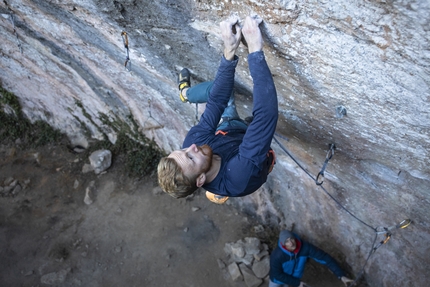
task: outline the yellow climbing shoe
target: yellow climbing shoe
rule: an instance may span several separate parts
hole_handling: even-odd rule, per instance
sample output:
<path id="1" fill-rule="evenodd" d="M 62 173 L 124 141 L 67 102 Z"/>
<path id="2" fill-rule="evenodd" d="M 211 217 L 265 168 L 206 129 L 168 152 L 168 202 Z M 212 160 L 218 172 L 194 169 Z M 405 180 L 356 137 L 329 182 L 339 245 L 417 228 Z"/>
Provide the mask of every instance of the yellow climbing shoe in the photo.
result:
<path id="1" fill-rule="evenodd" d="M 183 92 L 184 89 L 187 88 L 191 87 L 190 80 L 190 76 L 191 76 L 190 72 L 187 68 L 183 68 L 178 75 L 178 80 L 179 96 L 182 102 L 188 102 L 188 100 L 187 98 Z"/>

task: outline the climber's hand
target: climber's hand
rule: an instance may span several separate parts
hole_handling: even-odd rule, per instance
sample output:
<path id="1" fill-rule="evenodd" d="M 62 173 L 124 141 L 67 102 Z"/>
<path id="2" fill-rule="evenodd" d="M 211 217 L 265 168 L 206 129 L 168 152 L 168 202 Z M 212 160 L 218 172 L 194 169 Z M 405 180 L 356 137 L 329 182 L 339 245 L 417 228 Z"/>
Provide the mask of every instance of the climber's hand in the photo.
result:
<path id="1" fill-rule="evenodd" d="M 248 52 L 251 53 L 258 51 L 261 51 L 263 47 L 263 41 L 261 31 L 259 27 L 259 25 L 262 21 L 262 20 L 259 16 L 255 15 L 256 16 L 247 16 L 244 23 L 242 30 L 242 33 L 247 43 L 248 47 Z"/>
<path id="2" fill-rule="evenodd" d="M 236 15 L 232 15 L 226 20 L 220 23 L 221 32 L 224 43 L 224 57 L 228 60 L 233 60 L 236 50 L 240 43 L 241 36 L 242 36 L 241 32 L 241 28 L 239 24 L 239 17 Z"/>

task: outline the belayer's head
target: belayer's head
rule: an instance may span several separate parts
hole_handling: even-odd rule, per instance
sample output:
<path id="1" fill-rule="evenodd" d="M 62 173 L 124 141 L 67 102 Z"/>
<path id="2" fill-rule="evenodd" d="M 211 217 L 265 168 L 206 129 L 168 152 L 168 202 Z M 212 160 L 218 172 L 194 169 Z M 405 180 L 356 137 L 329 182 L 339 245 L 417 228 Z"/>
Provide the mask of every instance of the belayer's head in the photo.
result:
<path id="1" fill-rule="evenodd" d="M 283 246 L 288 250 L 290 251 L 294 251 L 296 248 L 296 242 L 294 234 L 291 231 L 287 230 L 282 230 L 280 233 L 280 241 Z"/>
<path id="2" fill-rule="evenodd" d="M 206 179 L 206 173 L 210 170 L 212 163 L 212 150 L 209 145 L 197 146 L 193 143 L 190 147 L 183 149 L 174 151 L 168 156 L 161 159 L 158 165 L 158 180 L 159 184 L 164 191 L 173 197 L 178 198 L 186 197 L 191 194 L 205 183 Z"/>

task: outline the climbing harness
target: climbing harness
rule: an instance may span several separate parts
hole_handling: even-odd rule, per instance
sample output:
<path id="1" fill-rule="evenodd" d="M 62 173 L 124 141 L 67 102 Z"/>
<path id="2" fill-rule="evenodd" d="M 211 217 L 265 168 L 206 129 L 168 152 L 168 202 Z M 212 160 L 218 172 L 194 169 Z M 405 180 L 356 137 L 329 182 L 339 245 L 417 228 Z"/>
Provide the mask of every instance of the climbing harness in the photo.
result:
<path id="1" fill-rule="evenodd" d="M 217 130 L 215 133 L 215 135 L 217 135 L 222 134 L 220 135 L 224 136 L 229 133 L 221 130 Z"/>
<path id="2" fill-rule="evenodd" d="M 373 241 L 371 250 L 361 270 L 355 280 L 348 286 L 354 286 L 361 277 L 364 272 L 364 269 L 368 262 L 370 258 L 376 251 L 380 247 L 385 244 L 391 239 L 392 235 L 392 230 L 397 229 L 403 229 L 407 227 L 412 223 L 411 219 L 406 219 L 400 222 L 399 224 L 388 227 L 376 227 L 376 228 L 365 222 L 356 216 L 339 202 L 339 201 L 326 190 L 323 185 L 324 179 L 324 172 L 330 159 L 334 156 L 334 151 L 336 148 L 335 144 L 329 144 L 329 150 L 328 150 L 324 164 L 317 176 L 314 178 L 312 174 L 303 167 L 291 154 L 278 139 L 279 135 L 275 133 L 273 138 L 283 151 L 305 172 L 308 176 L 314 180 L 317 186 L 318 186 L 334 201 L 346 212 L 364 225 L 372 229 L 375 233 L 375 237 Z M 385 234 L 385 238 L 377 244 L 376 244 L 378 236 L 382 234 Z"/>
<path id="3" fill-rule="evenodd" d="M 131 61 L 129 57 L 129 45 L 128 36 L 127 32 L 123 31 L 122 30 L 121 35 L 123 41 L 124 47 L 126 50 L 126 59 L 124 65 L 126 70 L 130 72 L 131 70 Z"/>
<path id="4" fill-rule="evenodd" d="M 270 160 L 270 164 L 268 172 L 269 175 L 272 172 L 274 167 L 276 163 L 276 155 L 275 153 L 271 148 L 266 155 L 269 160 Z"/>

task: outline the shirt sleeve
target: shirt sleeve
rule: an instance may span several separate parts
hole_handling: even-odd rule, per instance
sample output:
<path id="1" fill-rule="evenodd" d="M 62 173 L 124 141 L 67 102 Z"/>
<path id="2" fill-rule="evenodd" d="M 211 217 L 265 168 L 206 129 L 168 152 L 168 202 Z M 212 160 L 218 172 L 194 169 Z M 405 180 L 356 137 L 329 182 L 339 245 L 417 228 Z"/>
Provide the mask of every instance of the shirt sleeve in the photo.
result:
<path id="1" fill-rule="evenodd" d="M 206 108 L 199 122 L 198 126 L 205 129 L 209 133 L 214 134 L 220 120 L 222 114 L 226 108 L 234 87 L 235 69 L 238 63 L 238 58 L 236 55 L 232 61 L 226 60 L 224 56 L 222 56 L 221 62 L 212 86 L 206 106 Z"/>
<path id="2" fill-rule="evenodd" d="M 331 256 L 320 249 L 308 243 L 309 245 L 309 257 L 313 259 L 317 262 L 321 264 L 325 265 L 339 278 L 345 275 L 344 274 L 344 273 L 337 263 Z"/>
<path id="3" fill-rule="evenodd" d="M 240 154 L 252 161 L 255 165 L 259 166 L 265 159 L 268 151 L 275 131 L 278 118 L 278 105 L 276 89 L 274 83 L 270 70 L 265 59 L 264 53 L 261 51 L 248 54 L 248 60 L 250 72 L 253 79 L 254 86 L 253 91 L 253 120 L 247 130 L 239 149 Z"/>

